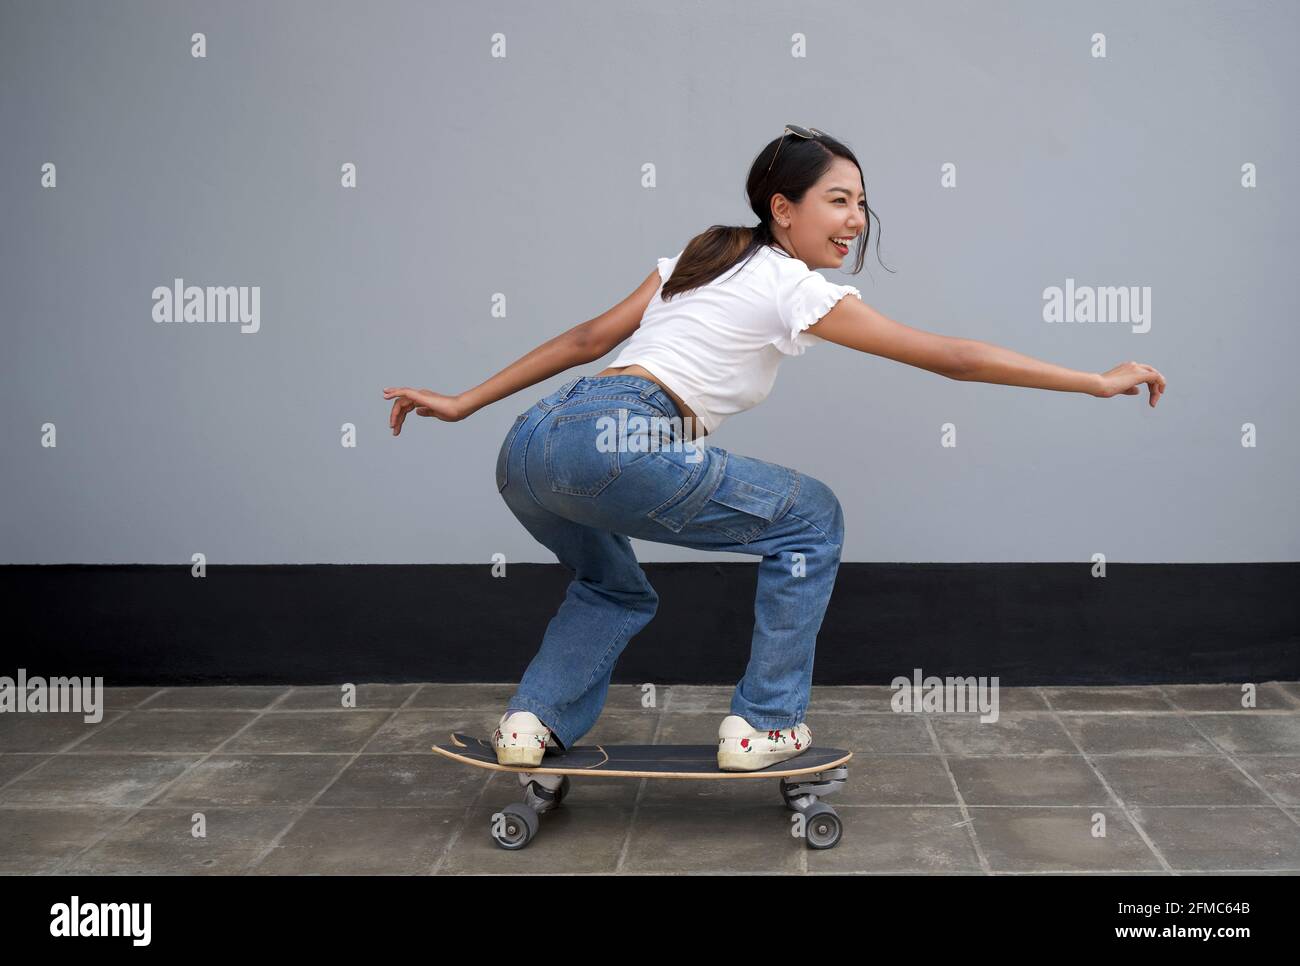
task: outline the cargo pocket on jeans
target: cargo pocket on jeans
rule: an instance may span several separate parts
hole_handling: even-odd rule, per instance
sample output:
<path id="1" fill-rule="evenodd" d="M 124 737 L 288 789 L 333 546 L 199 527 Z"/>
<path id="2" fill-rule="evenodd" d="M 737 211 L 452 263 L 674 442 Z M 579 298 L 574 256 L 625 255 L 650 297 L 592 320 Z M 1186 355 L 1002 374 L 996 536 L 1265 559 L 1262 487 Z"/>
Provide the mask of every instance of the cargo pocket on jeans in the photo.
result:
<path id="1" fill-rule="evenodd" d="M 779 492 L 755 485 L 733 476 L 726 475 L 709 499 L 709 504 L 719 504 L 725 511 L 708 504 L 692 523 L 721 531 L 739 543 L 744 544 L 754 539 L 779 518 L 792 502 L 791 485 Z"/>
<path id="2" fill-rule="evenodd" d="M 513 443 L 522 425 L 528 417 L 529 413 L 525 412 L 517 417 L 504 442 L 498 454 L 495 473 L 496 485 L 499 493 L 503 490 L 508 482 L 508 464 Z"/>
<path id="3" fill-rule="evenodd" d="M 788 513 L 800 491 L 800 476 L 790 468 L 733 453 L 727 455 L 727 466 L 722 479 L 697 513 L 690 517 L 690 525 L 719 531 L 738 543 L 749 543 Z"/>

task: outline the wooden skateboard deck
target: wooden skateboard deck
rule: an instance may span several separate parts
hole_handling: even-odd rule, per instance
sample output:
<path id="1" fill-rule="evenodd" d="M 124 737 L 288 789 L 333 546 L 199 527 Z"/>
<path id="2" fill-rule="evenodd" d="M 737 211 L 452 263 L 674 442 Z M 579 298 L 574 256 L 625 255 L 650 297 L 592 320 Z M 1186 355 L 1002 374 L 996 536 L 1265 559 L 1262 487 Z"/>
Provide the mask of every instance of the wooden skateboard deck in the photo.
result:
<path id="1" fill-rule="evenodd" d="M 490 833 L 497 844 L 509 850 L 523 849 L 538 833 L 540 815 L 562 804 L 569 790 L 570 776 L 697 779 L 746 779 L 779 778 L 781 796 L 789 810 L 802 813 L 800 828 L 809 849 L 833 848 L 840 839 L 843 827 L 835 810 L 821 799 L 844 786 L 851 752 L 840 749 L 812 748 L 789 759 L 752 771 L 723 771 L 718 769 L 716 745 L 581 745 L 562 751 L 548 749 L 538 766 L 500 765 L 492 741 L 452 732 L 450 744 L 434 745 L 433 750 L 446 758 L 494 771 L 565 776 L 557 789 L 544 789 L 536 779 L 530 777 L 524 789 L 525 800 L 507 805 L 491 815 Z"/>
<path id="2" fill-rule="evenodd" d="M 599 775 L 615 777 L 701 779 L 787 777 L 824 771 L 848 762 L 853 753 L 840 749 L 814 747 L 793 757 L 754 771 L 719 771 L 716 745 L 579 745 L 562 752 L 549 747 L 538 766 L 500 765 L 492 741 L 453 732 L 450 744 L 434 745 L 432 750 L 448 758 L 491 770 L 566 775 Z"/>

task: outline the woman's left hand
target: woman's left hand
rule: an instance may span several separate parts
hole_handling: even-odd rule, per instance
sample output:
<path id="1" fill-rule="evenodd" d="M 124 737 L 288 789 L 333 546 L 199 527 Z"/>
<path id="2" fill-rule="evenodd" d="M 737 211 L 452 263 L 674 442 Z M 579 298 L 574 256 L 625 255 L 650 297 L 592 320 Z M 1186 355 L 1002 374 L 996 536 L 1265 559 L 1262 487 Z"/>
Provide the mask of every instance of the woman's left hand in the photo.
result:
<path id="1" fill-rule="evenodd" d="M 384 398 L 396 398 L 390 416 L 390 425 L 394 436 L 399 435 L 405 417 L 412 409 L 420 416 L 436 417 L 444 421 L 453 422 L 463 419 L 471 413 L 464 406 L 459 395 L 453 396 L 436 393 L 426 389 L 415 389 L 407 387 L 390 387 L 383 390 Z"/>

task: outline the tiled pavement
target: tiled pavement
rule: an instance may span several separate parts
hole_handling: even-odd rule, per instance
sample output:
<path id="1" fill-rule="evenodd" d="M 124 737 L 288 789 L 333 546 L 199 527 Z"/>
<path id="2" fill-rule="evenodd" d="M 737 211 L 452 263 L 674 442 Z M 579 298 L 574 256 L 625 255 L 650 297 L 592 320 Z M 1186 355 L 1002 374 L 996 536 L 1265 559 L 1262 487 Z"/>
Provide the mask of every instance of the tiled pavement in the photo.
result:
<path id="1" fill-rule="evenodd" d="M 1300 682 L 1260 683 L 1255 709 L 1242 710 L 1240 685 L 1085 688 L 1001 688 L 999 721 L 981 724 L 978 714 L 893 713 L 886 687 L 816 687 L 808 720 L 815 744 L 852 749 L 848 785 L 829 800 L 843 818 L 844 836 L 836 848 L 814 852 L 793 836 L 776 780 L 682 780 L 574 779 L 563 807 L 542 817 L 537 839 L 518 852 L 496 847 L 487 831 L 492 811 L 521 798 L 516 776 L 459 765 L 428 750 L 453 730 L 489 736 L 515 685 L 359 685 L 355 709 L 342 709 L 337 687 L 106 688 L 104 720 L 90 725 L 74 713 L 0 713 L 0 874 L 444 874 L 508 872 L 658 874 L 722 872 L 987 874 L 1044 873 L 1196 874 L 1201 872 L 1300 873 Z M 656 708 L 642 709 L 639 686 L 614 686 L 600 722 L 581 743 L 714 743 L 732 688 L 660 686 Z"/>

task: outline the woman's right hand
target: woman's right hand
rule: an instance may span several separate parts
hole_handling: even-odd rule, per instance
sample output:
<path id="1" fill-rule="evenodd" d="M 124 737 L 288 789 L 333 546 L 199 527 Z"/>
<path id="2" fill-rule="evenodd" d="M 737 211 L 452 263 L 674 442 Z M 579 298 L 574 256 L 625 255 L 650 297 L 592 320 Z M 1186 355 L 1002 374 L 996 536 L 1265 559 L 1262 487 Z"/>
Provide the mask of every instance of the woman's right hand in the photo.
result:
<path id="1" fill-rule="evenodd" d="M 460 395 L 452 396 L 436 393 L 426 389 L 418 389 L 407 387 L 388 387 L 383 390 L 384 399 L 395 399 L 390 415 L 390 427 L 394 436 L 399 435 L 406 415 L 413 410 L 419 415 L 436 418 L 450 422 L 458 421 L 467 417 L 472 411 L 466 407 Z"/>
<path id="2" fill-rule="evenodd" d="M 1165 391 L 1166 381 L 1163 375 L 1154 367 L 1133 361 L 1121 364 L 1101 374 L 1102 388 L 1092 394 L 1100 398 L 1108 398 L 1116 394 L 1137 395 L 1140 391 L 1139 386 L 1146 382 L 1149 388 L 1149 405 L 1154 407 Z"/>

